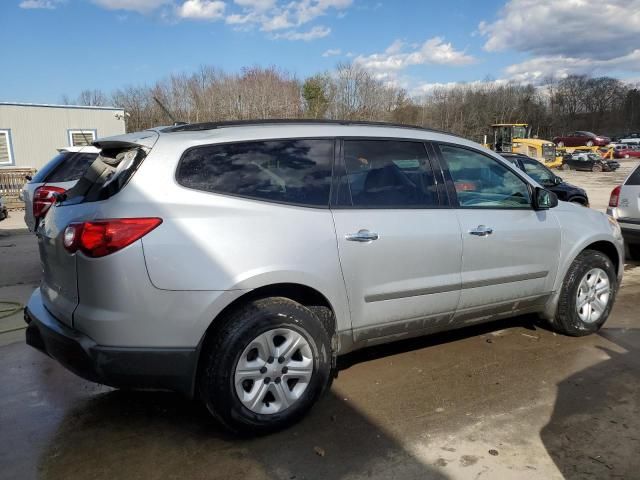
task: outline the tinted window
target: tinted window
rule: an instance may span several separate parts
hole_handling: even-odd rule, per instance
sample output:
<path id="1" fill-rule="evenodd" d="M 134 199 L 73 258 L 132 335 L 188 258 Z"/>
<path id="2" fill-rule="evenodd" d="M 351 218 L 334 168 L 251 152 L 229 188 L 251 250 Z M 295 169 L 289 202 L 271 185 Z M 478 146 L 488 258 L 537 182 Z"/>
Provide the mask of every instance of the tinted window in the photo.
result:
<path id="1" fill-rule="evenodd" d="M 640 166 L 638 166 L 630 176 L 625 183 L 625 185 L 632 185 L 637 186 L 635 185 L 640 185 Z"/>
<path id="2" fill-rule="evenodd" d="M 535 160 L 526 158 L 522 158 L 521 161 L 524 167 L 525 172 L 532 178 L 542 185 L 555 185 L 556 181 L 556 175 L 550 170 L 544 166 L 539 162 Z"/>
<path id="3" fill-rule="evenodd" d="M 73 154 L 69 154 L 68 158 L 64 159 L 56 169 L 46 178 L 46 182 L 52 183 L 57 182 L 62 182 L 78 180 L 85 172 L 91 163 L 97 158 L 98 154 L 96 153 L 77 153 Z"/>
<path id="4" fill-rule="evenodd" d="M 441 150 L 456 188 L 459 204 L 464 207 L 507 208 L 529 208 L 530 200 L 528 185 L 513 172 L 496 160 L 474 151 L 462 148 L 442 145 Z"/>
<path id="5" fill-rule="evenodd" d="M 178 168 L 177 177 L 178 182 L 186 187 L 210 192 L 228 194 L 288 203 L 318 206 L 328 206 L 331 181 L 334 146 L 334 140 L 283 140 L 203 146 L 190 149 L 184 155 Z"/>
<path id="6" fill-rule="evenodd" d="M 438 204 L 438 200 L 433 173 L 429 163 L 424 144 L 419 142 L 380 140 L 345 140 L 344 145 L 344 155 L 348 189 L 350 193 L 351 205 L 355 207 L 404 208 L 432 207 Z"/>
<path id="7" fill-rule="evenodd" d="M 67 158 L 72 155 L 70 152 L 61 152 L 52 159 L 43 167 L 38 171 L 36 175 L 32 177 L 31 183 L 44 183 L 51 172 L 62 162 Z"/>

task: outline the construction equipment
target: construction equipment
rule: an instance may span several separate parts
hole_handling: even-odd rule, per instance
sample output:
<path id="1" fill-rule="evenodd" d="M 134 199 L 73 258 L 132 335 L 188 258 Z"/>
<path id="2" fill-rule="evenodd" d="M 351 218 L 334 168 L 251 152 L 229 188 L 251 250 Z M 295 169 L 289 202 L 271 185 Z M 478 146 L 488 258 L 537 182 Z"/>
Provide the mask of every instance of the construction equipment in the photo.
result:
<path id="1" fill-rule="evenodd" d="M 543 163 L 548 167 L 559 167 L 562 163 L 562 157 L 558 158 L 556 154 L 556 147 L 554 143 L 550 141 L 531 137 L 531 131 L 527 123 L 502 123 L 491 125 L 493 132 L 493 143 L 488 145 L 485 137 L 485 146 L 492 149 L 497 152 L 512 153 L 520 153 L 536 159 Z"/>

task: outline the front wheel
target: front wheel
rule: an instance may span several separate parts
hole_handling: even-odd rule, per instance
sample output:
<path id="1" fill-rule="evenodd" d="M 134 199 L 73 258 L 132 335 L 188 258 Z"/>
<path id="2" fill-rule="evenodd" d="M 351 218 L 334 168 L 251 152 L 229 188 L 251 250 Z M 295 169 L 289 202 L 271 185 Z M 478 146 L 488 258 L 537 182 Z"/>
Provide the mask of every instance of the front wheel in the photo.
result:
<path id="1" fill-rule="evenodd" d="M 594 142 L 591 140 L 590 140 L 586 142 L 586 146 L 591 147 L 595 146 L 594 145 Z"/>
<path id="2" fill-rule="evenodd" d="M 554 323 L 555 329 L 564 334 L 572 336 L 584 336 L 598 331 L 606 321 L 611 311 L 617 290 L 617 279 L 614 265 L 608 257 L 600 252 L 592 250 L 584 250 L 574 261 L 568 271 L 563 284 Z"/>
<path id="3" fill-rule="evenodd" d="M 252 301 L 226 318 L 203 353 L 199 389 L 201 399 L 213 416 L 232 432 L 257 435 L 272 432 L 286 427 L 301 419 L 331 383 L 331 349 L 330 336 L 322 322 L 311 310 L 287 298 L 272 297 Z"/>
<path id="4" fill-rule="evenodd" d="M 557 143 L 557 147 L 562 148 L 564 147 L 564 142 L 561 141 Z"/>
<path id="5" fill-rule="evenodd" d="M 594 164 L 592 167 L 592 172 L 594 172 L 599 173 L 603 171 L 603 167 L 602 166 L 598 164 Z"/>
<path id="6" fill-rule="evenodd" d="M 571 170 L 572 169 L 570 165 L 566 163 L 563 163 L 562 166 L 562 170 L 567 171 Z"/>

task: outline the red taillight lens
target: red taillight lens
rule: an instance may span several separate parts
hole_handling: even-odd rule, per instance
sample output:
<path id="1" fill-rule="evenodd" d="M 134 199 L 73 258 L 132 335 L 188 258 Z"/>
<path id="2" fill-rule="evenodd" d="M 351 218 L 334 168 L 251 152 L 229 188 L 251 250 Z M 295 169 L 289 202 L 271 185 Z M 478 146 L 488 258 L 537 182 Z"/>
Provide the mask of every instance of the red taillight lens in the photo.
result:
<path id="1" fill-rule="evenodd" d="M 619 198 L 621 189 L 621 186 L 617 186 L 612 191 L 610 196 L 609 207 L 617 207 L 619 202 Z"/>
<path id="2" fill-rule="evenodd" d="M 71 224 L 65 229 L 63 242 L 66 249 L 73 253 L 79 250 L 89 257 L 96 258 L 105 256 L 115 252 L 131 244 L 145 235 L 162 223 L 162 218 L 126 218 L 122 219 L 113 219 Z"/>
<path id="3" fill-rule="evenodd" d="M 36 220 L 43 217 L 55 201 L 57 194 L 61 194 L 65 192 L 65 189 L 59 187 L 45 186 L 38 187 L 34 193 L 33 206 L 33 214 Z"/>

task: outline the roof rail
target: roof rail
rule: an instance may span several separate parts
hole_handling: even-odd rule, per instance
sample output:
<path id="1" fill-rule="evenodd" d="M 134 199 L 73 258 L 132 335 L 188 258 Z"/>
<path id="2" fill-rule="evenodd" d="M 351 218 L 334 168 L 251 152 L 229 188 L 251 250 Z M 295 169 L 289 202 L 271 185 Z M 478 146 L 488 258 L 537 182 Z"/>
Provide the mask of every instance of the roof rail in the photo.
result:
<path id="1" fill-rule="evenodd" d="M 386 122 L 349 120 L 300 119 L 259 119 L 255 120 L 244 120 L 213 122 L 193 123 L 168 127 L 161 130 L 164 133 L 201 131 L 240 126 L 296 124 L 311 125 L 315 124 L 320 125 L 369 126 L 400 128 L 426 131 L 451 135 L 460 136 L 449 132 L 414 125 L 390 123 Z"/>

